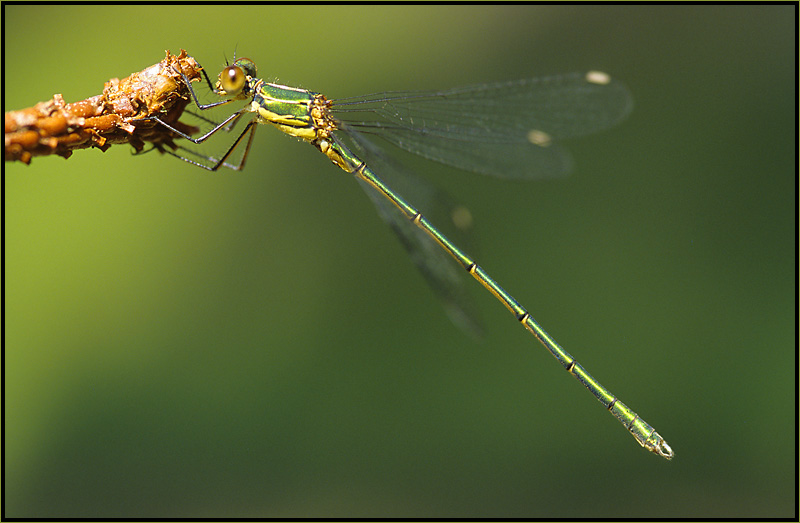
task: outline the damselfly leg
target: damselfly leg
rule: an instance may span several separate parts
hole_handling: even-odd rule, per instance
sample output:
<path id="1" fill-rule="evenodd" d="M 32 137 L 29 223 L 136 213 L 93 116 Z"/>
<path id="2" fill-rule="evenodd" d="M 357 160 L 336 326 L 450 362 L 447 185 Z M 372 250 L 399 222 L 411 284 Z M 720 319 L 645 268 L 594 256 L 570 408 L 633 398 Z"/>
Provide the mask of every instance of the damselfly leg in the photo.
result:
<path id="1" fill-rule="evenodd" d="M 206 162 L 196 161 L 176 153 L 165 147 L 159 147 L 160 151 L 169 154 L 189 163 L 210 171 L 216 171 L 221 167 L 239 171 L 243 168 L 251 146 L 256 128 L 255 121 L 251 121 L 232 143 L 225 153 L 218 158 L 200 153 L 187 147 L 179 145 L 178 149 Z M 157 115 L 133 120 L 131 122 L 155 121 L 178 136 L 198 145 L 203 143 L 221 130 L 227 132 L 231 131 L 243 115 L 249 112 L 249 108 L 245 107 L 231 114 L 220 123 L 193 112 L 185 110 L 183 111 L 207 123 L 214 125 L 214 127 L 199 137 L 195 138 L 178 129 Z M 219 107 L 235 101 L 241 97 L 231 98 L 205 104 L 201 103 L 189 79 L 182 71 L 178 71 L 197 109 L 203 111 Z M 240 144 L 248 131 L 250 134 L 243 155 L 236 164 L 226 163 L 228 159 Z M 218 90 L 212 83 L 205 70 L 200 70 L 211 92 L 217 95 L 224 95 L 224 91 Z"/>

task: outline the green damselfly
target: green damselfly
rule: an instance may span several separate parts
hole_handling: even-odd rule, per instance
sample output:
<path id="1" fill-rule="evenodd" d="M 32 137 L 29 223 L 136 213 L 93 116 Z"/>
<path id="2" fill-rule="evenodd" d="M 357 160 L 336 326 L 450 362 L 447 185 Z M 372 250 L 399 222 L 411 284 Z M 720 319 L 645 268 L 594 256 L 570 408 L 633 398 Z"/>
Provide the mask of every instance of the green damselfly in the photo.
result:
<path id="1" fill-rule="evenodd" d="M 674 452 L 658 433 L 592 377 L 531 316 L 512 296 L 499 286 L 478 264 L 430 223 L 426 217 L 373 171 L 372 165 L 383 165 L 388 172 L 397 170 L 366 135 L 377 136 L 414 154 L 462 169 L 507 178 L 530 178 L 563 174 L 570 169 L 568 157 L 555 141 L 560 139 L 584 135 L 610 127 L 622 119 L 631 109 L 631 97 L 624 85 L 597 71 L 429 92 L 396 92 L 332 101 L 321 94 L 282 85 L 267 83 L 257 77 L 255 62 L 241 57 L 223 69 L 214 87 L 206 74 L 208 88 L 225 99 L 204 105 L 197 98 L 188 78 L 184 79 L 198 108 L 206 109 L 242 99 L 248 103 L 198 139 L 192 138 L 157 117 L 150 118 L 197 145 L 222 129 L 229 130 L 244 114 L 256 114 L 220 158 L 206 157 L 181 146 L 202 162 L 164 151 L 213 172 L 221 167 L 242 169 L 259 123 L 271 124 L 288 134 L 309 142 L 343 170 L 356 176 L 381 214 L 412 253 L 412 258 L 432 285 L 443 294 L 446 307 L 459 324 L 469 324 L 469 314 L 462 308 L 458 282 L 451 277 L 452 263 L 444 259 L 450 256 L 502 303 L 529 332 L 628 429 L 641 446 L 669 460 Z M 241 160 L 234 165 L 226 161 L 247 136 L 247 140 Z"/>

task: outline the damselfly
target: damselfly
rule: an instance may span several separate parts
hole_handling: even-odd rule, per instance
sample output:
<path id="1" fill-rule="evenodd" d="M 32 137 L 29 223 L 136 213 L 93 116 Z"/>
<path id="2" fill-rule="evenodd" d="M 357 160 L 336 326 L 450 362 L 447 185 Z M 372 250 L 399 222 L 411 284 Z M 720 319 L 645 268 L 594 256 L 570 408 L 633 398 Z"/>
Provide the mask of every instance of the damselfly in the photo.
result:
<path id="1" fill-rule="evenodd" d="M 225 99 L 206 105 L 199 103 L 188 78 L 184 80 L 200 110 L 243 99 L 249 103 L 199 138 L 192 138 L 157 117 L 150 117 L 193 143 L 200 144 L 222 129 L 229 130 L 244 114 L 256 114 L 221 158 L 205 157 L 186 148 L 197 161 L 163 150 L 186 161 L 212 171 L 223 167 L 242 169 L 258 124 L 267 123 L 290 135 L 311 143 L 341 169 L 355 176 L 389 224 L 411 252 L 412 258 L 432 285 L 443 295 L 447 310 L 460 323 L 469 324 L 469 316 L 462 307 L 458 280 L 451 278 L 452 263 L 446 260 L 447 254 L 497 298 L 529 332 L 628 429 L 641 446 L 669 460 L 674 451 L 652 427 L 603 387 L 532 318 L 528 311 L 494 281 L 478 264 L 433 226 L 422 213 L 382 180 L 371 167 L 378 164 L 389 173 L 398 170 L 366 135 L 377 136 L 409 152 L 462 169 L 507 178 L 530 178 L 563 174 L 569 170 L 569 159 L 555 141 L 606 129 L 619 121 L 630 111 L 631 99 L 626 87 L 597 71 L 429 92 L 395 92 L 341 100 L 329 100 L 322 94 L 263 81 L 257 77 L 255 62 L 242 57 L 223 69 L 214 87 L 205 75 L 209 88 Z M 247 140 L 240 162 L 233 164 L 226 161 L 246 136 Z"/>

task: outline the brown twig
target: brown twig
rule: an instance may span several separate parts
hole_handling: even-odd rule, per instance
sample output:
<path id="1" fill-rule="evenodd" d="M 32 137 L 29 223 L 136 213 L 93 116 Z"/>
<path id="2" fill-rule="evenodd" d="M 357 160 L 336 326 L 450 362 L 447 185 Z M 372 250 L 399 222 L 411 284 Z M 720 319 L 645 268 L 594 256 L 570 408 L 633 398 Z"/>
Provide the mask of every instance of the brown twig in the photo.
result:
<path id="1" fill-rule="evenodd" d="M 39 103 L 31 108 L 5 113 L 5 161 L 20 161 L 28 165 L 33 156 L 57 155 L 68 158 L 74 150 L 95 147 L 105 151 L 113 144 L 130 143 L 138 153 L 143 150 L 146 141 L 160 149 L 165 145 L 175 149 L 174 139 L 178 135 L 152 120 L 136 121 L 143 118 L 157 116 L 177 129 L 190 135 L 198 131 L 197 127 L 187 125 L 178 121 L 191 98 L 179 70 L 191 81 L 200 80 L 202 67 L 182 49 L 177 57 L 166 50 L 165 60 L 121 80 L 113 78 L 106 82 L 102 94 L 74 103 L 65 103 L 61 94 L 55 94 L 51 100 Z"/>

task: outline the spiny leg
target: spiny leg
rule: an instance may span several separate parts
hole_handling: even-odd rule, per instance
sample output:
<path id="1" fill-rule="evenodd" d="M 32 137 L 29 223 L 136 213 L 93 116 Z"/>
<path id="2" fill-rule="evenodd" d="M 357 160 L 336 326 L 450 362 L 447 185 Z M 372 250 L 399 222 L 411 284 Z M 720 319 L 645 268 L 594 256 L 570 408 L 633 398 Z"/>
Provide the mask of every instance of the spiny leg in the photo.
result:
<path id="1" fill-rule="evenodd" d="M 182 156 L 171 151 L 165 148 L 161 148 L 160 150 L 193 165 L 197 166 L 209 171 L 216 171 L 221 167 L 225 167 L 237 171 L 243 168 L 252 144 L 257 124 L 257 120 L 252 120 L 243 131 L 236 139 L 223 156 L 218 160 L 210 156 L 206 156 L 179 145 L 178 148 L 187 151 L 187 153 L 194 155 L 214 164 L 215 165 L 209 166 Z M 250 134 L 246 146 L 244 154 L 237 165 L 229 164 L 225 162 L 241 142 L 244 137 L 249 132 Z"/>

